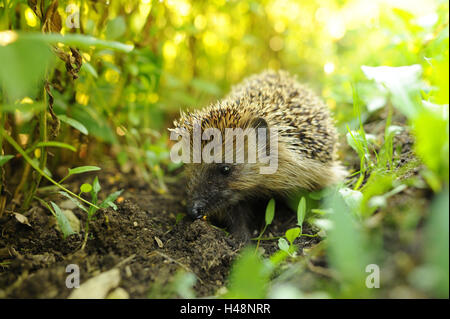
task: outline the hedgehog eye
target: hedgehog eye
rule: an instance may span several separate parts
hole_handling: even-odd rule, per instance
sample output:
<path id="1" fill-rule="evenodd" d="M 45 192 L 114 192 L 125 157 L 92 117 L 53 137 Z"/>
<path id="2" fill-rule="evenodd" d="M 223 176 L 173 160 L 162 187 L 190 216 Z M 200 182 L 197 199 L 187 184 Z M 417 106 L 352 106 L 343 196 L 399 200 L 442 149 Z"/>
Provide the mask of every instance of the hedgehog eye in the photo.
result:
<path id="1" fill-rule="evenodd" d="M 225 176 L 228 176 L 229 175 L 231 171 L 231 167 L 228 165 L 224 165 L 220 167 L 220 173 Z"/>

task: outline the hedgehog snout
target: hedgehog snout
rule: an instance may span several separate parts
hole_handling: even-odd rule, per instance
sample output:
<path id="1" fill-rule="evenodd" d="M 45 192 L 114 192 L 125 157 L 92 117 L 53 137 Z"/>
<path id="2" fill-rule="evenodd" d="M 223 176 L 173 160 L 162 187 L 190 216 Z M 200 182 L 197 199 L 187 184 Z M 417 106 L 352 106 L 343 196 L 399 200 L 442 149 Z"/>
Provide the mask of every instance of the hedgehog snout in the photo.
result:
<path id="1" fill-rule="evenodd" d="M 194 200 L 192 203 L 187 206 L 187 212 L 189 216 L 193 219 L 198 219 L 202 218 L 205 214 L 206 210 L 206 202 L 202 200 Z"/>

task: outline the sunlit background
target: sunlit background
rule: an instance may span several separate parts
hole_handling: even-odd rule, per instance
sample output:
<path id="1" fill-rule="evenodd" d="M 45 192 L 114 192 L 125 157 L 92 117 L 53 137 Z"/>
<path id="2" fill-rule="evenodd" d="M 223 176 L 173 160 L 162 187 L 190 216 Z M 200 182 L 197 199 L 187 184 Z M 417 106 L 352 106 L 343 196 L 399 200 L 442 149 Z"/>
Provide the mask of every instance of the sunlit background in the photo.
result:
<path id="1" fill-rule="evenodd" d="M 41 181 L 30 173 L 30 163 L 38 163 L 48 176 L 62 178 L 70 167 L 81 165 L 96 165 L 135 174 L 162 194 L 168 191 L 164 180 L 180 167 L 169 160 L 168 129 L 181 110 L 203 107 L 218 100 L 243 78 L 266 69 L 286 69 L 320 95 L 333 112 L 342 141 L 341 159 L 354 176 L 347 194 L 356 195 L 362 203 L 354 215 L 355 227 L 344 221 L 336 236 L 350 245 L 339 245 L 329 240 L 330 252 L 338 252 L 330 264 L 343 274 L 352 277 L 354 266 L 369 254 L 378 255 L 394 287 L 377 295 L 383 297 L 448 297 L 448 216 L 442 209 L 448 206 L 449 7 L 445 0 L 307 0 L 303 1 L 283 0 L 242 1 L 224 0 L 193 1 L 177 0 L 116 0 L 80 1 L 0 0 L 0 151 L 0 217 L 10 196 L 4 189 L 17 189 L 13 195 L 26 200 L 12 203 L 24 211 L 28 208 Z M 412 130 L 415 144 L 411 147 L 422 162 L 410 176 L 394 175 L 393 154 L 392 137 L 406 127 Z M 413 203 L 386 206 L 387 198 L 406 189 L 430 192 Z M 350 240 L 367 236 L 369 243 L 379 247 L 366 251 Z M 344 289 L 332 296 L 346 297 L 361 296 L 359 290 Z M 366 139 L 363 127 L 369 119 L 376 121 L 378 132 L 369 131 Z M 402 69 L 367 69 L 362 66 L 412 66 Z M 385 79 L 377 82 L 391 85 L 377 85 L 367 77 L 370 72 Z M 55 141 L 66 144 L 52 145 L 51 152 L 36 145 Z M 336 285 L 325 282 L 320 289 L 337 292 Z M 430 240 L 423 243 L 422 224 L 426 224 Z M 17 153 L 20 148 L 31 157 L 26 161 Z M 385 241 L 387 248 L 382 246 L 385 234 L 398 236 Z M 390 125 L 392 111 L 400 122 Z M 18 144 L 6 143 L 5 136 L 11 136 Z M 404 247 L 411 248 L 412 254 L 403 252 Z M 432 219 L 428 220 L 429 210 L 434 210 Z M 319 255 L 327 249 L 318 247 Z M 93 37 L 71 37 L 85 34 Z M 373 215 L 377 209 L 383 213 Z"/>
<path id="2" fill-rule="evenodd" d="M 142 0 L 138 1 L 98 1 L 95 5 L 87 1 L 60 1 L 58 10 L 64 22 L 75 11 L 65 8 L 72 3 L 81 8 L 80 17 L 82 32 L 106 39 L 122 41 L 135 45 L 137 50 L 125 56 L 106 51 L 92 53 L 83 51 L 84 61 L 90 63 L 98 71 L 98 77 L 93 77 L 86 63 L 75 86 L 76 102 L 82 105 L 104 106 L 111 110 L 129 107 L 128 119 L 117 119 L 128 127 L 145 126 L 162 130 L 167 124 L 167 118 L 174 117 L 180 108 L 201 107 L 219 98 L 233 85 L 247 75 L 266 69 L 287 69 L 320 93 L 331 109 L 342 108 L 351 104 L 351 83 L 362 78 L 361 65 L 382 65 L 397 66 L 418 63 L 423 65 L 425 74 L 430 73 L 432 65 L 426 62 L 427 44 L 437 36 L 438 27 L 448 21 L 447 1 L 338 1 L 334 0 L 314 1 L 193 1 L 171 0 L 158 1 Z M 27 5 L 23 4 L 21 8 L 28 29 L 39 29 L 39 19 Z M 109 96 L 95 94 L 99 90 L 112 91 Z M 72 32 L 63 22 L 62 33 Z M 141 116 L 141 109 L 146 109 L 145 116 Z M 344 118 L 347 112 L 340 112 Z"/>

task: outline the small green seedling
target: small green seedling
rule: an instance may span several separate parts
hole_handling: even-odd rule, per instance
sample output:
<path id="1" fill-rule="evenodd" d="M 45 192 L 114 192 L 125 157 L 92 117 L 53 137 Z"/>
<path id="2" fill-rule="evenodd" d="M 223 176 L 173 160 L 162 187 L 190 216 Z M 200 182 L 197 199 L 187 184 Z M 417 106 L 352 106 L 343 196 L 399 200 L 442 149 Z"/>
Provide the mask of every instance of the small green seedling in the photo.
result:
<path id="1" fill-rule="evenodd" d="M 303 226 L 302 227 L 306 214 L 306 201 L 305 197 L 302 197 L 299 202 L 297 210 L 297 224 L 300 228 L 300 235 L 302 234 Z"/>
<path id="2" fill-rule="evenodd" d="M 264 233 L 269 225 L 272 223 L 274 217 L 275 209 L 275 200 L 272 198 L 268 203 L 267 208 L 266 206 L 265 221 L 265 225 L 259 236 L 257 238 L 257 243 L 256 250 L 258 250 L 261 238 Z"/>
<path id="3" fill-rule="evenodd" d="M 297 227 L 293 227 L 295 228 L 288 229 L 285 234 L 286 239 L 288 240 L 291 245 L 293 244 L 294 240 L 300 236 L 301 232 L 301 228 Z"/>
<path id="4" fill-rule="evenodd" d="M 178 213 L 176 216 L 175 225 L 177 225 L 185 216 L 186 215 L 182 213 Z"/>
<path id="5" fill-rule="evenodd" d="M 267 227 L 267 226 L 271 224 L 273 220 L 275 211 L 275 200 L 272 198 L 269 202 L 266 208 L 265 221 L 266 224 L 264 228 L 263 232 L 263 234 Z"/>
<path id="6" fill-rule="evenodd" d="M 303 228 L 303 224 L 306 214 L 306 201 L 305 197 L 302 197 L 299 202 L 297 210 L 297 223 L 298 227 L 290 228 L 285 233 L 286 240 L 285 238 L 279 238 L 278 242 L 278 246 L 280 250 L 284 251 L 290 255 L 290 256 L 295 257 L 296 252 L 297 248 L 294 244 L 295 239 L 296 239 L 302 235 Z"/>
<path id="7" fill-rule="evenodd" d="M 68 174 L 63 178 L 59 181 L 59 185 L 60 184 L 72 175 L 79 174 L 87 172 L 96 171 L 102 169 L 96 166 L 79 166 L 81 167 L 71 168 L 70 167 Z"/>
<path id="8" fill-rule="evenodd" d="M 64 239 L 71 235 L 75 233 L 72 228 L 69 221 L 66 216 L 61 210 L 54 202 L 50 202 L 54 210 L 56 219 L 61 230 L 63 234 Z"/>
<path id="9" fill-rule="evenodd" d="M 87 213 L 87 218 L 85 228 L 85 235 L 83 243 L 81 248 L 83 251 L 87 242 L 89 231 L 89 224 L 92 219 L 99 208 L 106 208 L 109 206 L 116 210 L 117 206 L 113 203 L 123 191 L 122 189 L 111 194 L 103 201 L 99 204 L 98 198 L 98 194 L 101 189 L 98 179 L 96 176 L 92 184 L 84 183 L 80 188 L 81 193 L 90 193 L 91 197 L 91 201 L 95 206 L 89 206 L 89 210 L 77 200 L 77 199 L 65 192 L 61 191 L 59 193 L 66 197 L 70 199 L 82 210 Z"/>
<path id="10" fill-rule="evenodd" d="M 279 238 L 278 243 L 278 247 L 282 250 L 289 254 L 291 257 L 295 257 L 297 248 L 294 244 L 295 239 L 299 237 L 301 234 L 301 228 L 297 227 L 293 227 L 295 228 L 288 229 L 285 234 L 286 239 L 284 238 Z"/>

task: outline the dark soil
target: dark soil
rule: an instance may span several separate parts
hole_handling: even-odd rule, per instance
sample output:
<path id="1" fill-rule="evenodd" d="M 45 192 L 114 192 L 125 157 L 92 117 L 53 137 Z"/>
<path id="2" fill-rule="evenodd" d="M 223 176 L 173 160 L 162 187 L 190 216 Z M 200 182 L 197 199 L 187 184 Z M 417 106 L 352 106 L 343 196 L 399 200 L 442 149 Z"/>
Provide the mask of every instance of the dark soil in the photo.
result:
<path id="1" fill-rule="evenodd" d="M 61 233 L 55 227 L 55 219 L 46 208 L 37 205 L 24 214 L 28 219 L 30 226 L 19 222 L 13 215 L 7 215 L 0 220 L 1 233 L 0 244 L 0 298 L 67 298 L 73 290 L 66 287 L 66 279 L 69 274 L 66 270 L 67 265 L 74 264 L 79 266 L 81 283 L 92 277 L 115 267 L 120 269 L 121 278 L 119 287 L 123 288 L 130 298 L 153 298 L 178 297 L 170 287 L 176 275 L 181 271 L 194 273 L 198 279 L 194 288 L 197 297 L 212 296 L 222 287 L 226 285 L 231 265 L 242 246 L 227 233 L 203 220 L 191 221 L 186 217 L 177 222 L 177 215 L 184 212 L 183 200 L 185 197 L 182 180 L 168 186 L 170 191 L 161 195 L 136 178 L 112 172 L 100 176 L 101 194 L 108 194 L 119 189 L 125 190 L 118 202 L 116 211 L 111 208 L 97 212 L 95 220 L 91 222 L 89 240 L 84 251 L 80 250 L 84 234 L 84 230 L 63 240 Z M 264 236 L 281 236 L 288 227 L 294 227 L 296 222 L 295 214 L 288 212 L 280 213 L 278 208 L 274 222 Z M 267 255 L 277 250 L 277 240 L 262 241 L 260 245 Z M 301 237 L 298 241 L 299 247 L 306 247 L 318 241 L 318 237 Z M 86 218 L 84 212 L 77 208 L 70 207 L 81 222 L 83 230 Z M 56 195 L 50 198 L 62 207 L 70 204 L 65 198 Z M 82 182 L 91 179 L 85 176 L 83 180 L 73 182 L 70 189 L 78 189 Z M 310 228 L 306 227 L 304 233 L 312 233 Z"/>
<path id="2" fill-rule="evenodd" d="M 154 190 L 137 177 L 118 173 L 117 169 L 110 169 L 100 175 L 101 198 L 119 189 L 125 190 L 117 202 L 118 210 L 110 208 L 98 211 L 95 219 L 90 223 L 89 238 L 85 250 L 80 250 L 83 240 L 86 214 L 60 195 L 42 196 L 73 212 L 81 222 L 81 232 L 64 240 L 56 227 L 55 219 L 46 208 L 34 201 L 35 206 L 24 214 L 28 219 L 29 225 L 22 223 L 11 213 L 0 217 L 0 298 L 67 298 L 74 290 L 66 288 L 66 267 L 70 264 L 79 265 L 81 284 L 89 279 L 114 268 L 120 269 L 120 283 L 114 286 L 122 288 L 122 297 L 139 298 L 173 298 L 180 297 L 172 287 L 180 272 L 192 272 L 197 279 L 194 289 L 196 297 L 214 296 L 226 287 L 231 265 L 243 246 L 226 232 L 203 220 L 191 221 L 186 217 L 176 218 L 185 212 L 183 175 L 174 178 L 168 185 L 168 191 L 162 194 Z M 397 209 L 416 202 L 419 211 L 424 211 L 430 197 L 426 190 L 414 188 L 395 195 L 389 201 L 389 207 Z M 274 221 L 263 237 L 282 236 L 287 229 L 296 226 L 296 215 L 278 203 Z M 396 236 L 398 229 L 389 226 L 389 220 L 402 215 L 381 213 L 375 220 L 387 219 L 385 233 L 387 249 L 401 251 L 411 246 L 413 260 L 419 258 L 416 247 L 408 241 L 403 244 Z M 396 169 L 415 160 L 412 150 L 412 140 L 406 129 L 394 139 Z M 359 161 L 355 152 L 342 140 L 341 158 L 349 169 L 359 170 Z M 376 135 L 381 144 L 384 133 L 384 122 L 382 113 L 381 118 L 364 125 L 366 131 Z M 320 237 L 299 237 L 296 242 L 300 248 L 299 253 L 305 248 L 314 246 L 320 242 Z M 277 240 L 264 240 L 260 246 L 267 257 L 277 250 Z M 78 189 L 83 182 L 92 181 L 93 176 L 83 175 L 82 179 L 71 181 L 70 189 Z M 326 269 L 326 256 L 317 256 L 310 266 Z M 404 126 L 404 118 L 393 118 L 393 124 Z M 316 233 L 307 224 L 303 230 L 307 235 Z M 406 175 L 417 175 L 418 166 L 414 166 Z M 254 236 L 258 235 L 260 228 L 255 225 Z"/>

